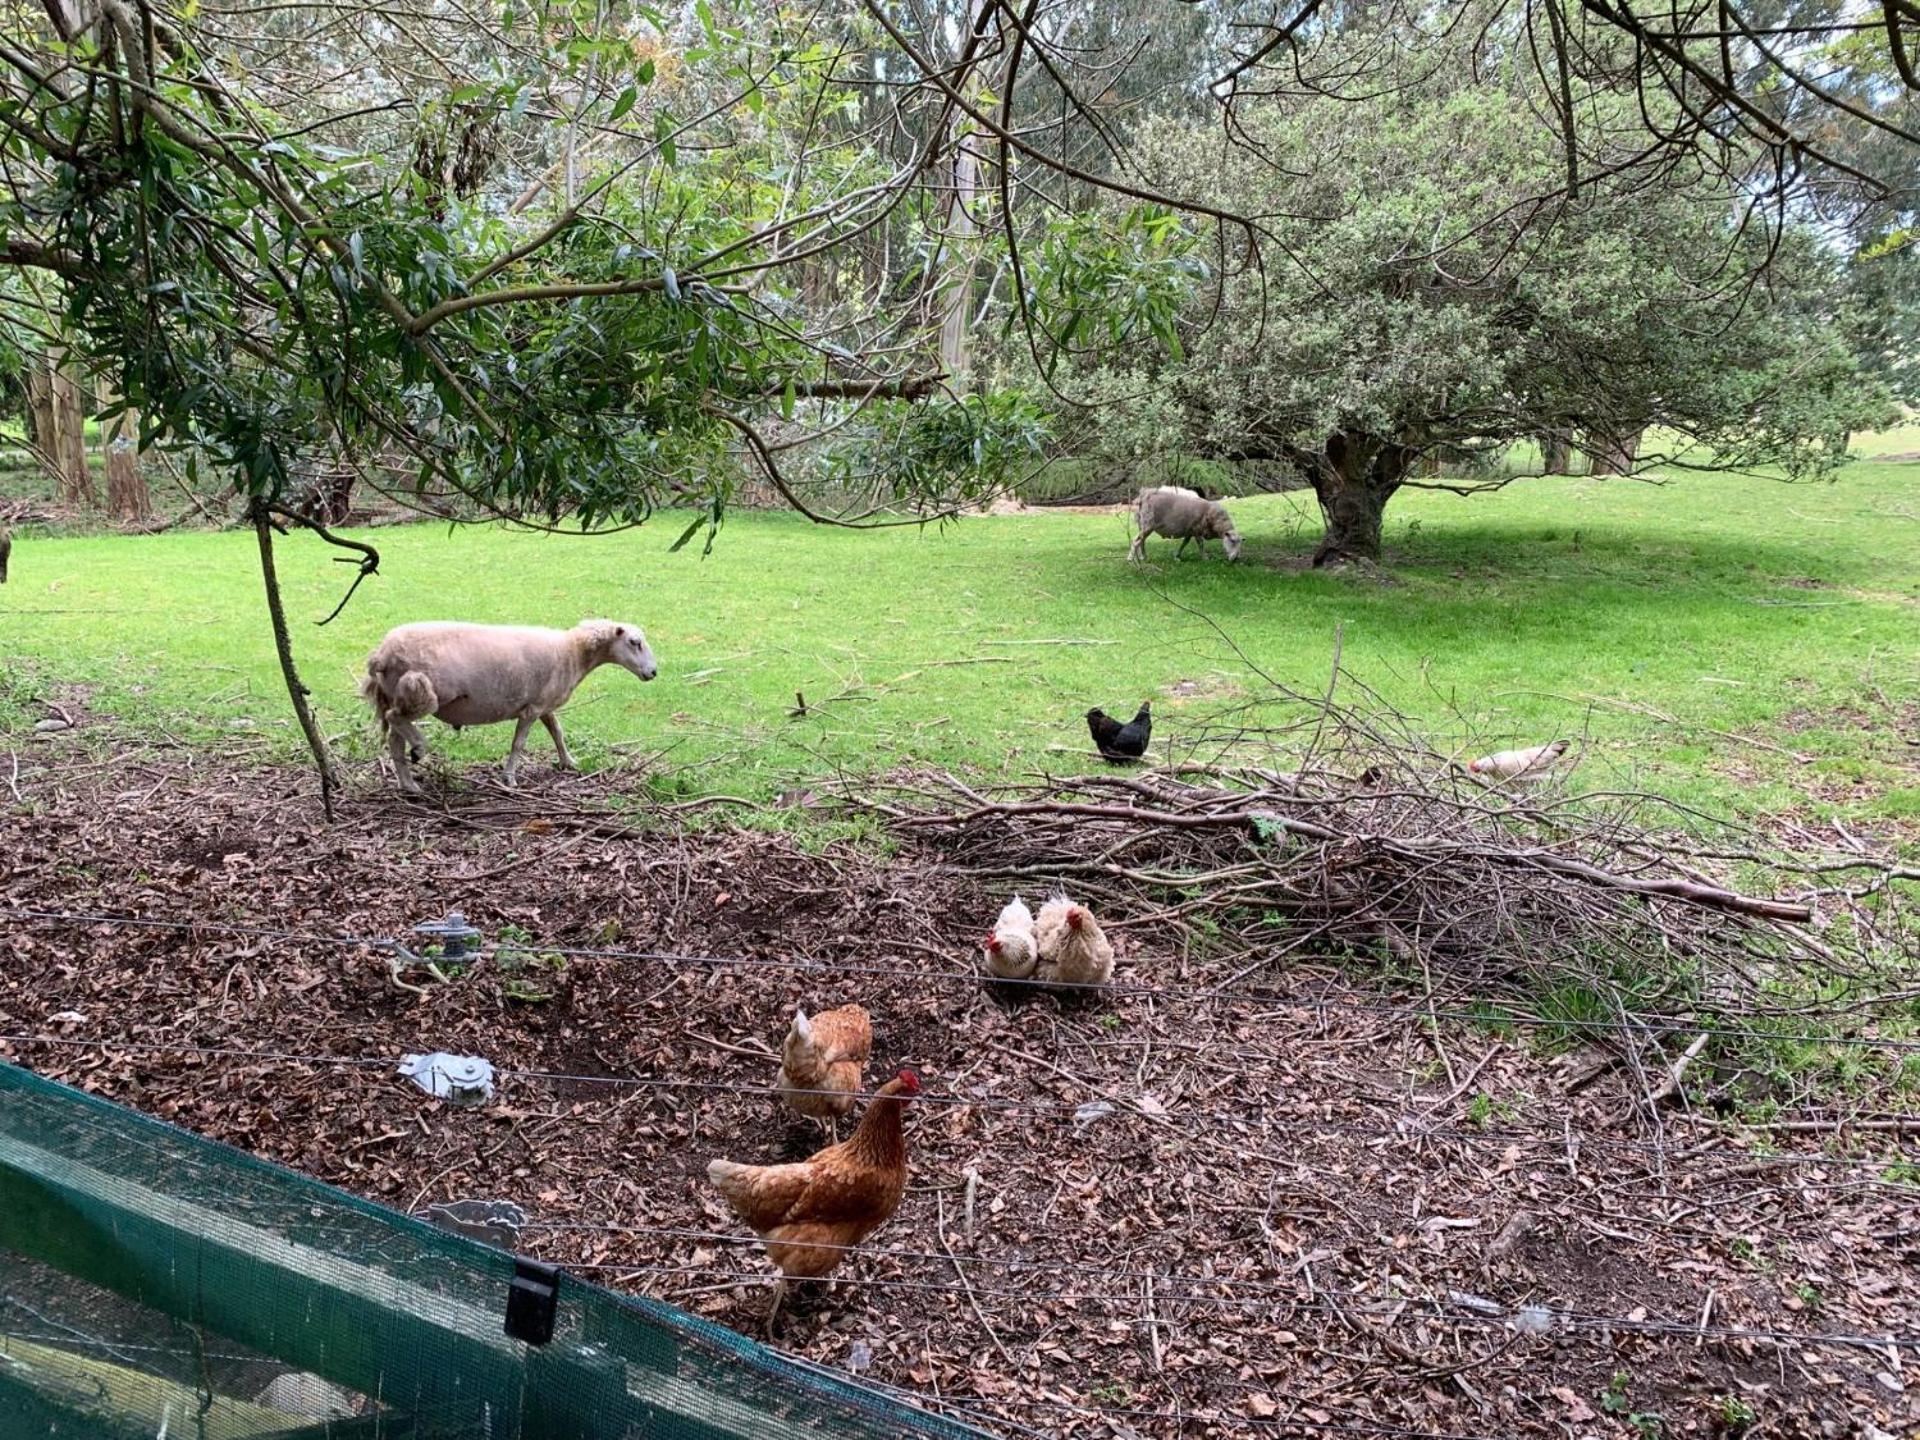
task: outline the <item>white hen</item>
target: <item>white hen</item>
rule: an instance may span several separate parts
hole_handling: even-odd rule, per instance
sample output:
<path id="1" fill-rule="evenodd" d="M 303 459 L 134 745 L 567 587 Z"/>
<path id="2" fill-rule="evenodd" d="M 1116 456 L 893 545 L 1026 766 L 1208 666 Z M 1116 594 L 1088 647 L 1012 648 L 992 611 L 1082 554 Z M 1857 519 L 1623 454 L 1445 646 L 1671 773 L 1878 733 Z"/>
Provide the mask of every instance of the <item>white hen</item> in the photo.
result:
<path id="1" fill-rule="evenodd" d="M 1474 760 L 1467 768 L 1469 773 L 1487 780 L 1539 780 L 1563 757 L 1569 747 L 1569 742 L 1563 739 L 1530 748 L 1502 751 Z"/>
<path id="2" fill-rule="evenodd" d="M 1027 979 L 1033 975 L 1038 956 L 1034 917 L 1023 899 L 1017 895 L 1002 910 L 986 943 L 986 967 L 991 974 L 1001 979 Z"/>

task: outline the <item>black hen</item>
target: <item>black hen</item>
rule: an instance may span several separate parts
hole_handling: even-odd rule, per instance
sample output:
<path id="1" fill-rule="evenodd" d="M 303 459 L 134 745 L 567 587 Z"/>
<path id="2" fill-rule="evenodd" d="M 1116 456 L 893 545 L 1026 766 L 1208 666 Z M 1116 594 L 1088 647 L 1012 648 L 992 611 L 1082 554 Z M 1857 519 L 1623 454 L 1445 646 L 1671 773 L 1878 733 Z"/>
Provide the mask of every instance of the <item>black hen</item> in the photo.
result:
<path id="1" fill-rule="evenodd" d="M 1145 754 L 1151 733 L 1150 704 L 1144 701 L 1134 719 L 1123 725 L 1098 708 L 1088 711 L 1086 717 L 1093 741 L 1103 758 L 1117 763 L 1138 760 Z"/>

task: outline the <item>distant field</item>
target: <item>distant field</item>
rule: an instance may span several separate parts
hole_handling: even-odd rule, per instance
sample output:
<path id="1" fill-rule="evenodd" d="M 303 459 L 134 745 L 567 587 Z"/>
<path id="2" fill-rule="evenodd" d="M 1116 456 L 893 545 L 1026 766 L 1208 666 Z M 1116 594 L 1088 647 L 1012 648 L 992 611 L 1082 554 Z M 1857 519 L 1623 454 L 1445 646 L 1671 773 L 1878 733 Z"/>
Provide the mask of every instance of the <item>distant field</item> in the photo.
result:
<path id="1" fill-rule="evenodd" d="M 1538 479 L 1478 498 L 1409 493 L 1389 512 L 1389 583 L 1306 570 L 1319 525 L 1307 495 L 1235 501 L 1246 544 L 1242 565 L 1172 561 L 1172 545 L 1153 541 L 1153 565 L 1129 567 L 1121 517 L 1069 513 L 970 519 L 942 529 L 847 533 L 763 513 L 730 518 L 711 556 L 666 550 L 685 522 L 667 515 L 641 532 L 591 539 L 421 525 L 370 532 L 385 566 L 333 626 L 312 626 L 338 599 L 346 569 L 308 537 L 281 543 L 281 565 L 301 657 L 325 726 L 363 763 L 373 754 L 353 685 L 366 653 L 392 623 L 434 617 L 559 624 L 603 614 L 642 623 L 662 657 L 662 678 L 648 687 L 614 671 L 590 679 L 568 717 L 583 762 L 661 750 L 658 769 L 701 765 L 674 785 L 765 796 L 796 776 L 921 762 L 993 772 L 1076 767 L 1087 705 L 1121 711 L 1154 696 L 1159 735 L 1177 739 L 1206 717 L 1260 696 L 1264 687 L 1205 623 L 1168 600 L 1203 611 L 1275 678 L 1309 691 L 1324 688 L 1335 627 L 1344 625 L 1344 665 L 1439 738 L 1467 749 L 1580 734 L 1592 747 L 1578 777 L 1585 787 L 1640 786 L 1718 810 L 1911 823 L 1920 812 L 1920 493 L 1920 464 L 1874 458 L 1821 487 L 1694 476 L 1659 487 L 1619 480 Z M 21 536 L 0 605 L 0 733 L 41 718 L 32 698 L 84 685 L 91 708 L 196 745 L 298 754 L 269 644 L 250 534 L 175 533 L 143 538 Z M 508 735 L 433 729 L 433 744 L 462 765 L 498 762 Z M 1920 452 L 1920 426 L 1863 446 L 1878 455 Z M 814 711 L 790 718 L 799 691 Z"/>

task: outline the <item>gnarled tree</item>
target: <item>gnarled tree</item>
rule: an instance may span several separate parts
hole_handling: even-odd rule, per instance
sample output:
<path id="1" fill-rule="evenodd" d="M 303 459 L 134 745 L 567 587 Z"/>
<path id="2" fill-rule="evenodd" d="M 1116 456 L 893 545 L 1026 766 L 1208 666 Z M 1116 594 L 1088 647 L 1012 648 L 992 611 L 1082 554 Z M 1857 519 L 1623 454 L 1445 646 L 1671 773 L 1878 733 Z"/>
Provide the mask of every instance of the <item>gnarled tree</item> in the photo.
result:
<path id="1" fill-rule="evenodd" d="M 1264 250 L 1242 249 L 1186 306 L 1186 357 L 1103 377 L 1100 394 L 1149 396 L 1129 418 L 1117 404 L 1105 408 L 1116 442 L 1224 460 L 1288 461 L 1314 486 L 1327 526 L 1315 562 L 1378 559 L 1386 506 L 1428 457 L 1503 447 L 1514 440 L 1570 436 L 1607 471 L 1669 464 L 1719 468 L 1773 467 L 1791 478 L 1824 474 L 1843 460 L 1847 433 L 1888 418 L 1885 389 L 1861 377 L 1831 308 L 1832 266 L 1807 232 L 1790 226 L 1767 236 L 1742 222 L 1744 196 L 1718 175 L 1675 176 L 1634 154 L 1623 116 L 1614 173 L 1589 177 L 1575 200 L 1553 191 L 1563 152 L 1533 112 L 1532 76 L 1516 71 L 1494 84 L 1461 53 L 1449 67 L 1424 56 L 1365 99 L 1344 104 L 1306 95 L 1239 104 L 1237 138 L 1168 120 L 1143 134 L 1138 155 L 1154 183 L 1203 195 L 1220 207 L 1263 218 Z M 1590 112 L 1624 103 L 1596 91 L 1580 97 Z"/>

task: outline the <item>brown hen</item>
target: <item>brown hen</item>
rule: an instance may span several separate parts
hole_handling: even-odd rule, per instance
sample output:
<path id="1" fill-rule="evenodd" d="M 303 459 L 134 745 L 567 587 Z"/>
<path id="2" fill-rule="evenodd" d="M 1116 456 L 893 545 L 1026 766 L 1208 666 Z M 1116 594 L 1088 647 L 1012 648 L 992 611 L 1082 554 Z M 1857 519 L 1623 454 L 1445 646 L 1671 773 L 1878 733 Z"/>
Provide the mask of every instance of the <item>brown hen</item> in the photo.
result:
<path id="1" fill-rule="evenodd" d="M 716 1159 L 708 1164 L 708 1179 L 724 1195 L 736 1216 L 759 1234 L 781 1276 L 766 1324 L 770 1334 L 789 1281 L 824 1278 L 838 1267 L 851 1251 L 894 1215 L 904 1194 L 908 1174 L 901 1114 L 905 1103 L 921 1089 L 915 1072 L 905 1068 L 878 1091 L 850 1140 L 825 1148 L 803 1162 L 761 1166 Z"/>
<path id="2" fill-rule="evenodd" d="M 796 1011 L 783 1045 L 778 1092 L 801 1115 L 824 1122 L 837 1140 L 836 1120 L 851 1113 L 855 1093 L 860 1090 L 864 1065 L 872 1050 L 872 1025 L 867 1011 L 859 1005 L 847 1005 L 809 1018 L 803 1008 Z"/>

